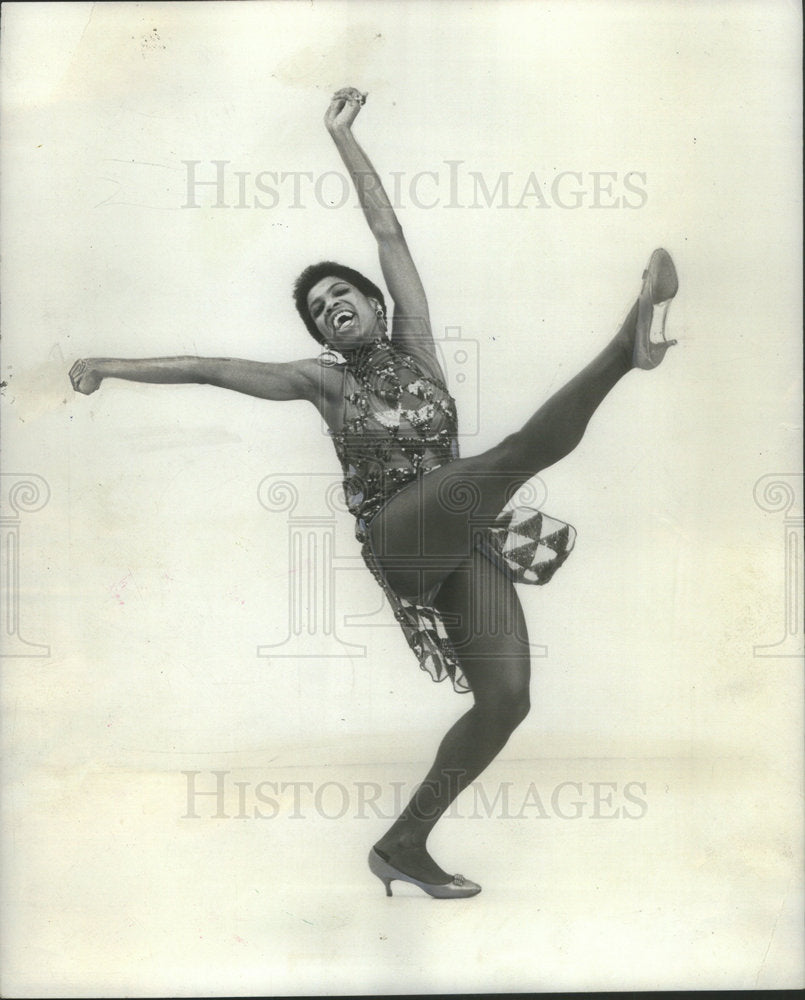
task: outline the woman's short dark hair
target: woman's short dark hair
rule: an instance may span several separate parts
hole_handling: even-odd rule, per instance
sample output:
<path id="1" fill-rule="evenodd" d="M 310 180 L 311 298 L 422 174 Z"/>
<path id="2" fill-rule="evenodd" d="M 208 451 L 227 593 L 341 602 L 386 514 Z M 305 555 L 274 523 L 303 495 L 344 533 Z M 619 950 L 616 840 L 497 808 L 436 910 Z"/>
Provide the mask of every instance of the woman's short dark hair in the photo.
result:
<path id="1" fill-rule="evenodd" d="M 386 318 L 386 306 L 383 293 L 374 283 L 359 272 L 347 266 L 330 261 L 325 261 L 307 267 L 296 280 L 293 291 L 293 298 L 297 309 L 308 331 L 315 340 L 322 344 L 326 342 L 312 318 L 307 301 L 310 290 L 323 279 L 330 276 L 344 280 L 355 287 L 365 296 L 377 299 Z"/>

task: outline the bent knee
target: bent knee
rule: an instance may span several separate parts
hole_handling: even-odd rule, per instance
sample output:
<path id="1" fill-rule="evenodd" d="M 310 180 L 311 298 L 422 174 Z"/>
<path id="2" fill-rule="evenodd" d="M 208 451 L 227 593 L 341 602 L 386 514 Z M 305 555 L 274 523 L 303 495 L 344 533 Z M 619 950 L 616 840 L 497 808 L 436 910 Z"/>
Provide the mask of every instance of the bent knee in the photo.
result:
<path id="1" fill-rule="evenodd" d="M 529 714 L 531 707 L 530 698 L 527 691 L 513 699 L 507 709 L 508 718 L 512 729 L 520 725 Z"/>
<path id="2" fill-rule="evenodd" d="M 520 691 L 507 691 L 477 703 L 485 718 L 489 727 L 497 731 L 502 736 L 507 736 L 517 728 L 525 719 L 529 713 L 531 705 L 528 689 Z"/>

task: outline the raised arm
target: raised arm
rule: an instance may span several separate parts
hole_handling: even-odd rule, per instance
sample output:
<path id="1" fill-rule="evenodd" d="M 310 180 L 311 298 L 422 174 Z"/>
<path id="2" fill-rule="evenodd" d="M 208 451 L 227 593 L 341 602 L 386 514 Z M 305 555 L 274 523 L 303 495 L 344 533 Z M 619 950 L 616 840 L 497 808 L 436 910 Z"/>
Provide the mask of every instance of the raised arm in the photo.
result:
<path id="1" fill-rule="evenodd" d="M 97 390 L 104 378 L 117 378 L 133 381 L 153 383 L 192 383 L 213 385 L 270 400 L 307 399 L 322 408 L 324 395 L 329 395 L 329 386 L 322 381 L 323 368 L 313 359 L 282 363 L 265 363 L 232 358 L 210 358 L 186 356 L 146 359 L 134 359 L 90 358 L 77 360 L 68 374 L 75 391 L 88 395 Z"/>
<path id="2" fill-rule="evenodd" d="M 363 212 L 371 231 L 377 242 L 381 269 L 395 308 L 391 333 L 392 342 L 403 350 L 427 362 L 440 377 L 444 378 L 436 353 L 431 330 L 427 300 L 423 286 L 407 245 L 402 228 L 380 179 L 371 162 L 352 134 L 352 124 L 366 98 L 356 88 L 343 88 L 334 95 L 325 117 L 325 124 L 354 183 Z"/>

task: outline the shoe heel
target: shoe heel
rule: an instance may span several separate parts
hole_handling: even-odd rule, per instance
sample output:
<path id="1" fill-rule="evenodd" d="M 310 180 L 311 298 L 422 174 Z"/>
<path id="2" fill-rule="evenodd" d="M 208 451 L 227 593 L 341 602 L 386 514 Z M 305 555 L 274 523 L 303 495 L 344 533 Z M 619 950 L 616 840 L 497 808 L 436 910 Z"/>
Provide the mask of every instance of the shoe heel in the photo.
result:
<path id="1" fill-rule="evenodd" d="M 649 332 L 649 338 L 652 343 L 666 343 L 671 344 L 665 333 L 668 315 L 672 301 L 671 299 L 660 302 L 660 304 L 653 307 L 653 314 Z M 652 333 L 656 327 L 657 333 L 657 337 L 652 338 Z"/>
<path id="2" fill-rule="evenodd" d="M 373 850 L 369 854 L 368 862 L 370 870 L 382 881 L 385 887 L 387 897 L 392 897 L 391 882 L 393 877 L 390 873 L 394 870 Z"/>
<path id="3" fill-rule="evenodd" d="M 377 872 L 373 872 L 383 883 L 385 888 L 386 896 L 391 897 L 392 896 L 391 883 L 392 879 L 385 877 Z"/>

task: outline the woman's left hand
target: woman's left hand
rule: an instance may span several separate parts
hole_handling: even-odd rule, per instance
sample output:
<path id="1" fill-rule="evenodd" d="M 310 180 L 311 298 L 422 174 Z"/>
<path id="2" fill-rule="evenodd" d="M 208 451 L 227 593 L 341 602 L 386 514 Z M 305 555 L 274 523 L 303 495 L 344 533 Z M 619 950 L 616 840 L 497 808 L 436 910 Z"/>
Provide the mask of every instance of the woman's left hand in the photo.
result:
<path id="1" fill-rule="evenodd" d="M 89 396 L 98 389 L 102 381 L 102 376 L 97 369 L 93 359 L 78 359 L 70 369 L 69 376 L 72 386 L 75 391 Z"/>
<path id="2" fill-rule="evenodd" d="M 357 116 L 366 99 L 366 94 L 353 87 L 346 87 L 338 90 L 333 96 L 325 116 L 325 123 L 329 131 L 340 127 L 349 128 Z"/>

